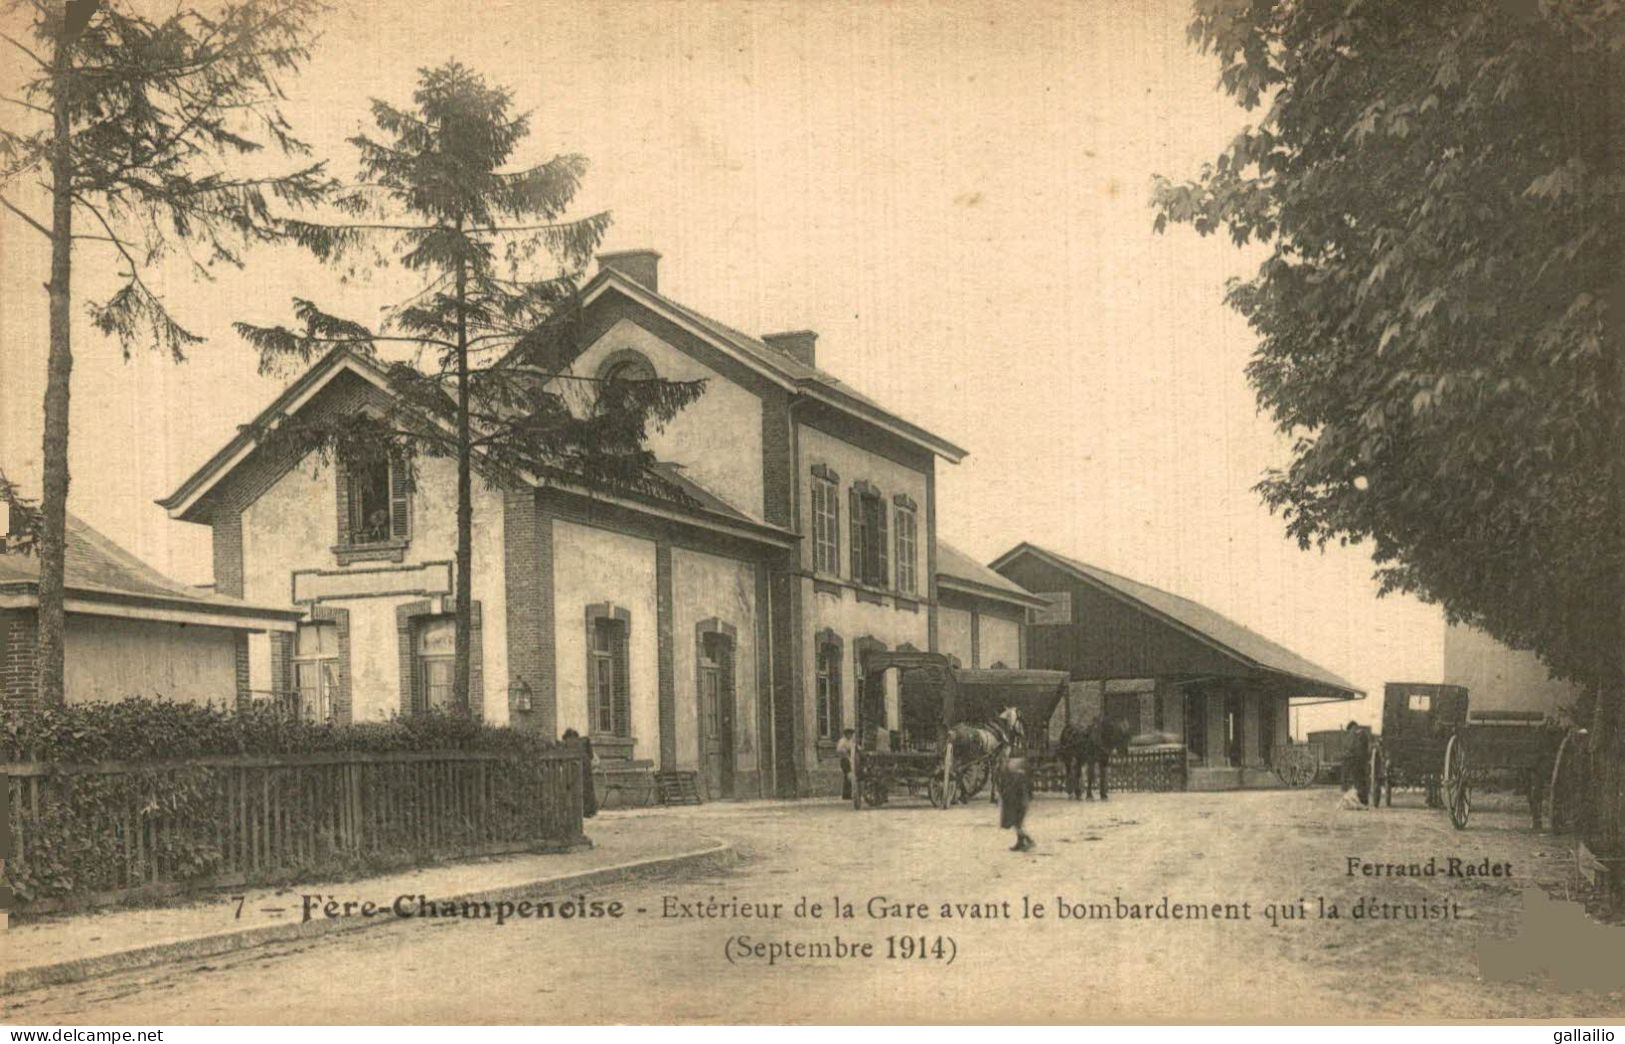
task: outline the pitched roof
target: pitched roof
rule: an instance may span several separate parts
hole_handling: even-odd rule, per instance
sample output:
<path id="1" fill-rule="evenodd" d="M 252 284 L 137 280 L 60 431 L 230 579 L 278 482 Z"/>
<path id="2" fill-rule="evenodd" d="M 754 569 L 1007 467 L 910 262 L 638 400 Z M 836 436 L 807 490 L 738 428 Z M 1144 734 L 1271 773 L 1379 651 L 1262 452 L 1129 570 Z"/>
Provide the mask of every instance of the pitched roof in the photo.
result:
<path id="1" fill-rule="evenodd" d="M 975 595 L 1040 609 L 1046 604 L 1043 600 L 997 572 L 939 538 L 937 545 L 936 569 L 939 582 Z"/>
<path id="2" fill-rule="evenodd" d="M 1202 604 L 1025 542 L 995 560 L 994 567 L 998 568 L 1023 554 L 1031 554 L 1083 581 L 1095 584 L 1128 601 L 1219 647 L 1249 665 L 1286 675 L 1354 696 L 1364 692 L 1339 676 Z"/>
<path id="3" fill-rule="evenodd" d="M 392 395 L 384 367 L 344 346 L 337 346 L 308 368 L 259 413 L 252 424 L 241 427 L 236 435 L 168 496 L 157 501 L 174 518 L 199 522 L 197 507 L 206 493 L 249 455 L 260 444 L 256 433 L 280 417 L 298 411 L 342 372 L 354 373 Z M 567 479 L 548 483 L 603 500 L 622 502 L 635 507 L 652 506 L 682 513 L 701 523 L 719 524 L 745 530 L 747 535 L 780 544 L 797 539 L 791 531 L 765 522 L 737 508 L 682 473 L 677 465 L 658 463 L 652 470 L 688 495 L 692 503 L 679 503 L 652 496 L 619 496 L 572 488 Z"/>
<path id="4" fill-rule="evenodd" d="M 589 302 L 605 288 L 612 287 L 645 306 L 671 314 L 755 370 L 791 388 L 889 430 L 954 462 L 961 461 L 968 451 L 904 419 L 837 378 L 755 338 L 646 287 L 610 267 L 603 268 L 583 289 L 583 299 Z"/>
<path id="5" fill-rule="evenodd" d="M 69 596 L 92 601 L 107 601 L 244 618 L 244 626 L 252 627 L 251 617 L 287 620 L 297 619 L 303 611 L 291 606 L 263 606 L 186 585 L 165 576 L 71 513 L 67 518 L 65 582 Z M 0 589 L 36 594 L 39 578 L 39 560 L 33 553 L 0 554 Z"/>

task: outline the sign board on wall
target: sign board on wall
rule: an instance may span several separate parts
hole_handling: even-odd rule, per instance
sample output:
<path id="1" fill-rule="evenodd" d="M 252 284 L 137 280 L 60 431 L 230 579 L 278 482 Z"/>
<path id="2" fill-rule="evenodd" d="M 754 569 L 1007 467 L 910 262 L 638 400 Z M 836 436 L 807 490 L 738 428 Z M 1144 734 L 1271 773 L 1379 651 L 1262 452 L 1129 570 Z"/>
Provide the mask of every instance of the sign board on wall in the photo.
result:
<path id="1" fill-rule="evenodd" d="M 452 562 L 428 562 L 416 565 L 369 569 L 324 571 L 314 570 L 293 573 L 293 600 L 297 605 L 333 600 L 401 595 L 448 595 L 452 593 Z"/>

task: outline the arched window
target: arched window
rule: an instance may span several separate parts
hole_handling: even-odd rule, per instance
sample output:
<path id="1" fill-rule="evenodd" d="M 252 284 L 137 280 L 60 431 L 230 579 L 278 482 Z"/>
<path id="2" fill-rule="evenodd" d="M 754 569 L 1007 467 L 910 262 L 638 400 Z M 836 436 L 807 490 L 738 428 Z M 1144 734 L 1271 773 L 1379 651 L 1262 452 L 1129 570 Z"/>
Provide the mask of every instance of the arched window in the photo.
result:
<path id="1" fill-rule="evenodd" d="M 657 375 L 652 365 L 645 356 L 636 351 L 628 349 L 613 353 L 601 364 L 598 376 L 603 381 L 646 381 L 656 379 Z"/>

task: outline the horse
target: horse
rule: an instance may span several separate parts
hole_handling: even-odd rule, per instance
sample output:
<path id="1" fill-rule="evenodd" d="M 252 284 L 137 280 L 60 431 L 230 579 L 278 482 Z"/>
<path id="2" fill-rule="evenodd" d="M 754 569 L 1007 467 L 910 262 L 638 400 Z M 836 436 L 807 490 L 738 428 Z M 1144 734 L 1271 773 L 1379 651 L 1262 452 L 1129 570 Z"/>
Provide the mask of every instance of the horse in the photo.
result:
<path id="1" fill-rule="evenodd" d="M 985 760 L 989 761 L 990 802 L 997 802 L 999 773 L 1012 748 L 1025 748 L 1025 733 L 1016 707 L 1010 706 L 982 724 L 960 723 L 949 728 L 944 745 L 943 779 L 952 780 L 954 785 L 948 797 L 949 803 L 969 801 L 961 781 L 966 767 Z M 956 773 L 953 767 L 957 761 L 962 766 Z"/>
<path id="2" fill-rule="evenodd" d="M 1055 749 L 1065 765 L 1068 792 L 1075 801 L 1085 796 L 1090 800 L 1094 800 L 1094 783 L 1097 767 L 1099 772 L 1101 801 L 1109 798 L 1107 780 L 1109 761 L 1113 753 L 1127 753 L 1129 734 L 1118 723 L 1101 715 L 1087 725 L 1068 723 L 1063 729 Z M 1087 765 L 1087 790 L 1080 778 Z"/>

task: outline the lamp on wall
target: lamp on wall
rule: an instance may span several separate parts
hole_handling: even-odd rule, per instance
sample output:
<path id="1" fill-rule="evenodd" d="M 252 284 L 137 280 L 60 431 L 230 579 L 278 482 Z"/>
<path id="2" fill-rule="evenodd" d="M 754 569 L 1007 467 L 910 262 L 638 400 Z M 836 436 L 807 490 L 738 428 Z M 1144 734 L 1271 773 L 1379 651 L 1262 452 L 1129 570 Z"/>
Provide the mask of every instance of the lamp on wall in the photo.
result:
<path id="1" fill-rule="evenodd" d="M 528 712 L 532 709 L 532 691 L 527 682 L 522 679 L 518 679 L 509 685 L 509 695 L 510 707 L 514 710 Z"/>

